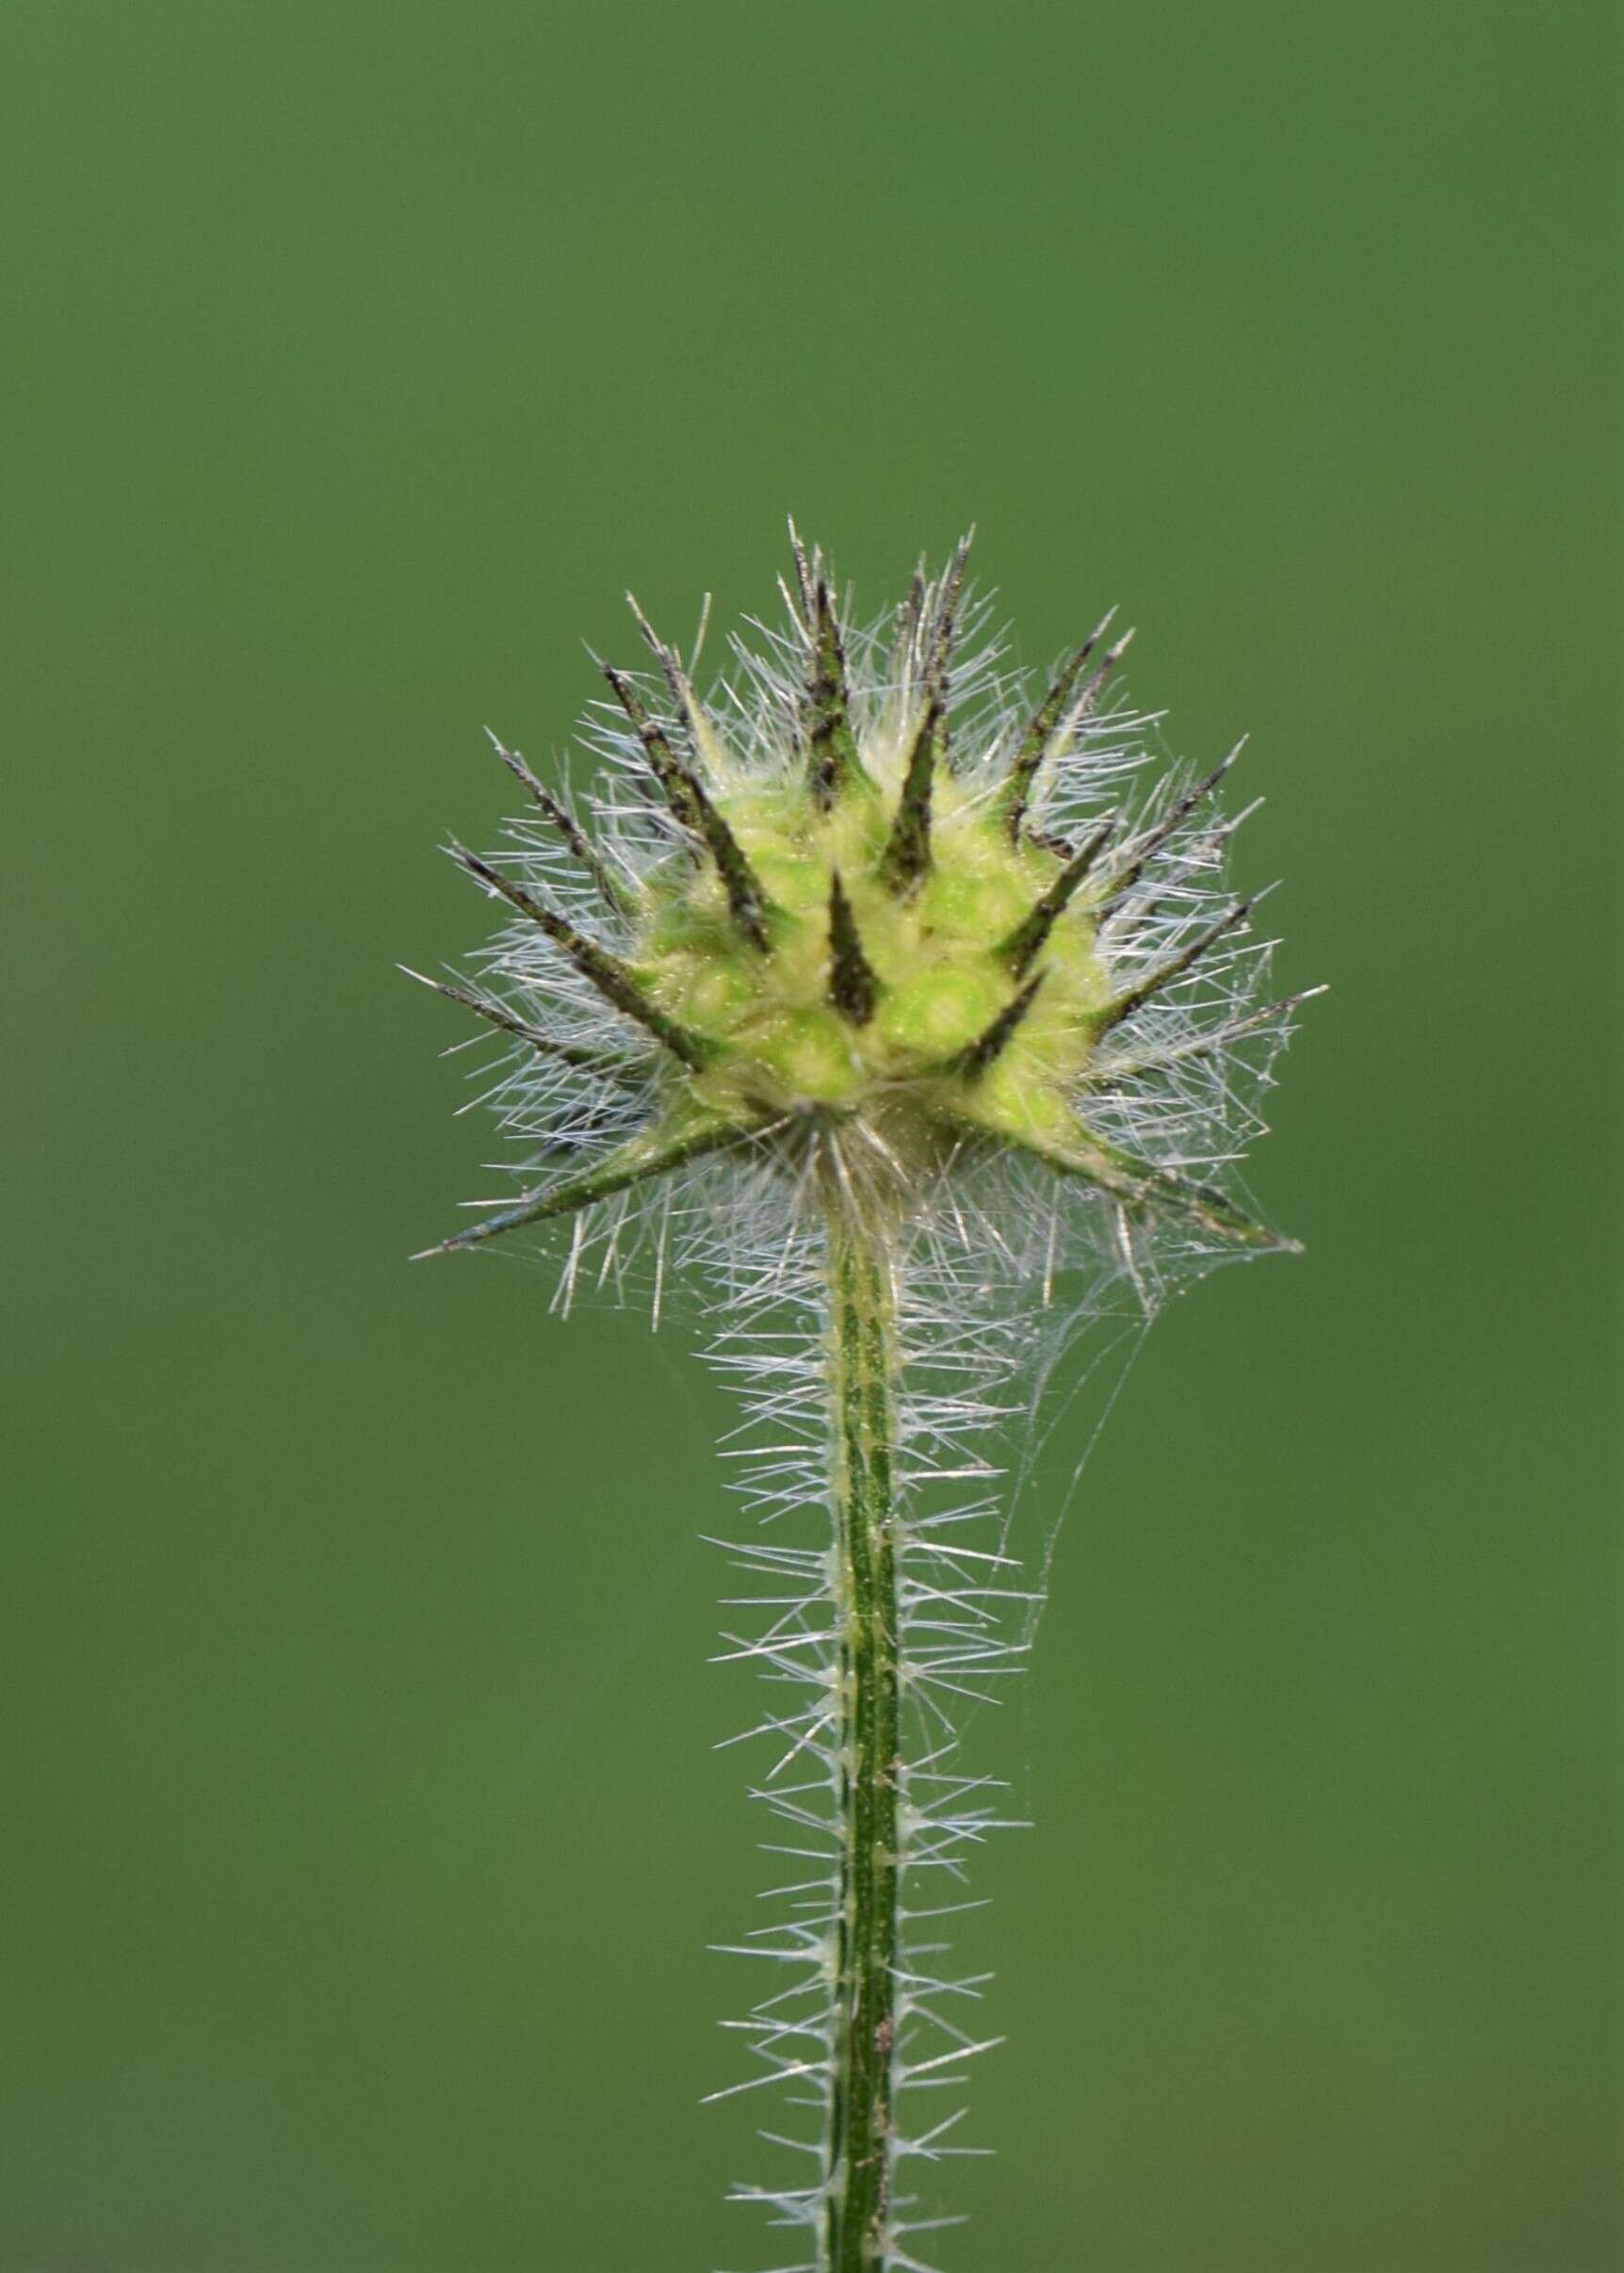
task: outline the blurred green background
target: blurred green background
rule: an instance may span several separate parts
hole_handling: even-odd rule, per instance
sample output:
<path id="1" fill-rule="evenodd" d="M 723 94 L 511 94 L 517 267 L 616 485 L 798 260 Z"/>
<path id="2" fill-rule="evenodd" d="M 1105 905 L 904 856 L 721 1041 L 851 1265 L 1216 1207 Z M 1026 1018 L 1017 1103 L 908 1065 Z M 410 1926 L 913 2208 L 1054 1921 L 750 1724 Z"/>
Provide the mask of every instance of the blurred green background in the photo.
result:
<path id="1" fill-rule="evenodd" d="M 1032 1682 L 980 1739 L 1038 1821 L 983 1870 L 1002 2049 L 982 2071 L 955 2273 L 1594 2273 L 1619 2264 L 1619 1825 L 1610 1275 L 1618 1160 L 1610 1094 L 1609 811 L 1617 754 L 1616 11 L 1600 5 L 860 6 L 285 0 L 12 1 L 0 19 L 5 292 L 5 1252 L 0 2267 L 10 2273 L 629 2273 L 771 2263 L 723 2183 L 761 2169 L 748 2103 L 706 2111 L 743 1981 L 704 1946 L 754 1922 L 740 1757 L 709 1749 L 748 1710 L 748 1686 L 710 1668 L 723 1398 L 675 1335 L 601 1311 L 556 1325 L 538 1269 L 403 1261 L 449 1223 L 491 1146 L 435 1053 L 456 1028 L 392 971 L 472 946 L 486 915 L 432 848 L 446 828 L 488 840 L 506 801 L 480 723 L 545 754 L 593 690 L 579 638 L 625 650 L 625 582 L 667 624 L 767 607 L 791 509 L 876 607 L 966 524 L 1033 666 L 1114 600 L 1142 626 L 1130 685 L 1196 758 L 1251 730 L 1244 875 L 1283 875 L 1284 983 L 1333 982 L 1292 1053 L 1254 1183 L 1308 1255 L 1226 1276 L 1169 1311 L 1130 1376 L 1063 1536 Z M 1044 1473 L 1063 1482 L 1095 1416 L 1063 1424 Z"/>

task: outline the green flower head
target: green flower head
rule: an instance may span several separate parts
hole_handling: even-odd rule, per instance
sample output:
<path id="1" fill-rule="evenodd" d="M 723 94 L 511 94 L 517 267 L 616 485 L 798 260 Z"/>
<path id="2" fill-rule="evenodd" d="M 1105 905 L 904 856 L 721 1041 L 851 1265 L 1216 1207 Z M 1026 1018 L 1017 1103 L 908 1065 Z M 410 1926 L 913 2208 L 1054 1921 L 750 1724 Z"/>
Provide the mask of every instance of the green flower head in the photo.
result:
<path id="1" fill-rule="evenodd" d="M 1230 1064 L 1247 1042 L 1279 1043 L 1295 1001 L 1254 1005 L 1262 953 L 1250 933 L 1253 901 L 1225 895 L 1219 881 L 1229 828 L 1211 810 L 1232 755 L 1199 779 L 1177 773 L 1135 797 L 1144 721 L 1107 699 L 1127 640 L 1098 629 L 1063 660 L 1040 700 L 1024 702 L 978 635 L 984 611 L 966 600 L 966 539 L 937 580 L 918 575 L 893 623 L 853 632 L 822 558 L 794 535 L 788 631 L 739 651 L 739 675 L 702 700 L 683 660 L 635 611 L 653 663 L 641 675 L 604 666 L 612 701 L 588 726 L 603 771 L 590 831 L 515 754 L 496 745 L 535 808 L 499 862 L 451 846 L 452 857 L 512 912 L 479 991 L 431 981 L 512 1045 L 496 1099 L 536 1180 L 430 1253 L 463 1247 L 640 1192 L 726 1156 L 770 1176 L 788 1208 L 812 1193 L 902 1220 L 941 1203 L 957 1169 L 1000 1156 L 1044 1172 L 1117 1241 L 1154 1239 L 1160 1226 L 1199 1252 L 1279 1246 L 1207 1169 L 1232 1152 Z"/>

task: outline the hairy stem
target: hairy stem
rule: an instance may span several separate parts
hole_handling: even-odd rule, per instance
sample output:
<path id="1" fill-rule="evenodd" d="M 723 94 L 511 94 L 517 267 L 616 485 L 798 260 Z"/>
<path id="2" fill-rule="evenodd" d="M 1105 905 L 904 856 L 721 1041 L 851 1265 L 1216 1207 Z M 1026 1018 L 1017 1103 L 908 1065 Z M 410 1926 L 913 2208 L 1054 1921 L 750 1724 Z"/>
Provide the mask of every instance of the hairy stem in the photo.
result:
<path id="1" fill-rule="evenodd" d="M 894 1388 L 898 1363 L 889 1239 L 836 1202 L 830 1208 L 828 1242 L 829 1351 L 836 1610 L 839 1625 L 840 1888 L 836 1932 L 833 2076 L 826 2155 L 822 2273 L 871 2273 L 885 2262 L 893 2120 L 899 1898 L 900 1684 L 898 1641 Z"/>

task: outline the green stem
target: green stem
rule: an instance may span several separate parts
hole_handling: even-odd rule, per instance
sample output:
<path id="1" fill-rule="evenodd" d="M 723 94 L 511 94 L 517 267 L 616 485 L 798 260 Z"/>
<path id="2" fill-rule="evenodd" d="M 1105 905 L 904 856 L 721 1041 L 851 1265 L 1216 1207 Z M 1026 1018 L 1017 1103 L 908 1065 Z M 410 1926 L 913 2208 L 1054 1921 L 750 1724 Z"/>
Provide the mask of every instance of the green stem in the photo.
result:
<path id="1" fill-rule="evenodd" d="M 836 1606 L 839 1627 L 840 1886 L 835 1980 L 836 2030 L 826 2166 L 822 2273 L 871 2273 L 885 2262 L 892 2149 L 899 1904 L 900 1692 L 897 1606 L 894 1389 L 898 1362 L 889 1239 L 836 1201 L 828 1214 L 829 1345 Z"/>

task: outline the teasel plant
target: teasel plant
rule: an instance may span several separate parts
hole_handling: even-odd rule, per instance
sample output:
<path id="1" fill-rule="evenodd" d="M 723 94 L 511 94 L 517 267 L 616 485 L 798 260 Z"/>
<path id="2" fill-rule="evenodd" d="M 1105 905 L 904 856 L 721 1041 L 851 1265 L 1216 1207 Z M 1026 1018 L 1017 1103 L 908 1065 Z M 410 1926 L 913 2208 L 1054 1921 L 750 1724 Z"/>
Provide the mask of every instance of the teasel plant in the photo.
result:
<path id="1" fill-rule="evenodd" d="M 594 779 L 578 805 L 496 740 L 528 807 L 492 854 L 447 848 L 503 917 L 472 978 L 428 978 L 495 1046 L 477 1066 L 521 1185 L 425 1254 L 552 1235 L 561 1311 L 585 1289 L 647 1287 L 656 1322 L 677 1277 L 696 1285 L 712 1363 L 740 1394 L 745 1421 L 723 1452 L 749 1517 L 724 1551 L 741 1576 L 723 1651 L 764 1677 L 755 1796 L 772 1816 L 775 1923 L 734 1941 L 766 1984 L 739 2021 L 748 2072 L 714 2094 L 765 2090 L 783 2105 L 761 2134 L 782 2169 L 735 2192 L 795 2235 L 774 2273 L 925 2273 L 932 2231 L 963 2221 L 933 2198 L 941 2166 L 963 2153 L 961 2086 L 996 2037 L 975 2024 L 986 1980 L 955 1973 L 947 1947 L 973 1852 L 1008 1815 L 1002 1787 L 961 1752 L 966 1716 L 1001 1695 L 1029 1652 L 1044 1583 L 1011 1553 L 1010 1473 L 994 1460 L 1000 1434 L 1031 1435 L 1036 1390 L 1099 1320 L 1150 1317 L 1166 1293 L 1224 1260 L 1289 1249 L 1237 1193 L 1234 1171 L 1303 996 L 1270 998 L 1255 898 L 1231 895 L 1220 795 L 1237 750 L 1204 772 L 1161 760 L 1158 721 L 1113 691 L 1128 640 L 1105 621 L 1034 688 L 1014 671 L 966 585 L 967 538 L 937 576 L 918 573 L 895 615 L 861 627 L 822 557 L 792 533 L 782 624 L 751 623 L 713 687 L 632 608 L 647 654 L 639 671 L 600 664 L 608 692 L 581 730 Z"/>

